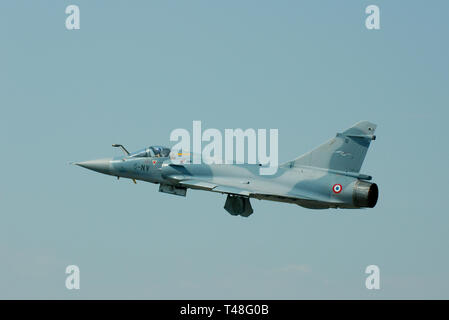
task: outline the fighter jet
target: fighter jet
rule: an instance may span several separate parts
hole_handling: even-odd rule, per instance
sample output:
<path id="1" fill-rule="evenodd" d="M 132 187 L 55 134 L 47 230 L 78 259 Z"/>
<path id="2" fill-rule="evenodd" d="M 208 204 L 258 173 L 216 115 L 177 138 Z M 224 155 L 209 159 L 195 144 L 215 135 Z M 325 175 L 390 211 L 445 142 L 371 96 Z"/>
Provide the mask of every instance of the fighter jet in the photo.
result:
<path id="1" fill-rule="evenodd" d="M 134 183 L 138 180 L 159 184 L 159 191 L 178 196 L 186 196 L 187 189 L 194 189 L 215 192 L 227 195 L 224 207 L 231 215 L 247 217 L 254 213 L 249 199 L 269 200 L 295 204 L 311 209 L 343 208 L 347 209 L 372 208 L 376 205 L 378 198 L 378 185 L 367 181 L 373 180 L 371 176 L 359 172 L 371 142 L 377 138 L 374 134 L 377 125 L 367 121 L 360 121 L 311 151 L 280 165 L 275 175 L 259 175 L 260 164 L 196 164 L 191 162 L 191 154 L 180 161 L 176 157 L 183 153 L 163 146 L 151 146 L 131 154 L 123 145 L 117 144 L 112 145 L 122 149 L 125 156 L 74 163 L 77 165 L 107 175 L 132 179 Z"/>

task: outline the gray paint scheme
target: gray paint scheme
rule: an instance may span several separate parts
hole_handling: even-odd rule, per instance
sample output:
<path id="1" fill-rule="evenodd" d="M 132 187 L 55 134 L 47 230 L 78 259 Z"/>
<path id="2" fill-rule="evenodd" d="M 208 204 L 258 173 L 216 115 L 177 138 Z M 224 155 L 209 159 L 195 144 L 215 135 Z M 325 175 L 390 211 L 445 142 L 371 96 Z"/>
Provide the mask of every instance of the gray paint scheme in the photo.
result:
<path id="1" fill-rule="evenodd" d="M 315 149 L 291 161 L 281 164 L 274 175 L 259 175 L 259 164 L 176 164 L 165 153 L 155 154 L 153 149 L 160 150 L 164 147 L 150 147 L 147 152 L 139 152 L 119 157 L 81 162 L 76 165 L 105 174 L 160 184 L 159 191 L 177 195 L 185 196 L 187 188 L 216 192 L 228 195 L 224 208 L 233 215 L 249 216 L 253 212 L 249 199 L 252 198 L 292 203 L 311 209 L 344 208 L 352 209 L 375 206 L 378 196 L 378 186 L 365 180 L 371 180 L 370 176 L 359 173 L 361 167 L 371 141 L 375 139 L 374 133 L 376 125 L 367 121 L 360 121 L 354 125 Z M 114 145 L 123 149 L 122 145 Z"/>

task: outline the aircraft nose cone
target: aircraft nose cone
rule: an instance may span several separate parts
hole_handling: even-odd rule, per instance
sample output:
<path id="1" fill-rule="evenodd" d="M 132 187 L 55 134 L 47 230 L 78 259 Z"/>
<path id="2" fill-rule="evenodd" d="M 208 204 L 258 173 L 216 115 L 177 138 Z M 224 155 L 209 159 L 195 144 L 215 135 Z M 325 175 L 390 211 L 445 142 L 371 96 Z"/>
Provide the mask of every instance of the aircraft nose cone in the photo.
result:
<path id="1" fill-rule="evenodd" d="M 82 167 L 98 172 L 106 174 L 110 174 L 111 170 L 110 168 L 110 164 L 111 158 L 106 158 L 104 159 L 100 159 L 92 160 L 76 163 L 75 164 Z"/>

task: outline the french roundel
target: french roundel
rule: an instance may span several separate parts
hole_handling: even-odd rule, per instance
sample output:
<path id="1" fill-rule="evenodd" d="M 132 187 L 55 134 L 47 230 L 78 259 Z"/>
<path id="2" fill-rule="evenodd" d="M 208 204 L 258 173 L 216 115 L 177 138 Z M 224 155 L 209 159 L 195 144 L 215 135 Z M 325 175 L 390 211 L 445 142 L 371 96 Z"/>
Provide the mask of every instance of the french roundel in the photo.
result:
<path id="1" fill-rule="evenodd" d="M 334 184 L 332 188 L 333 192 L 338 194 L 339 193 L 342 191 L 342 185 L 340 184 Z"/>

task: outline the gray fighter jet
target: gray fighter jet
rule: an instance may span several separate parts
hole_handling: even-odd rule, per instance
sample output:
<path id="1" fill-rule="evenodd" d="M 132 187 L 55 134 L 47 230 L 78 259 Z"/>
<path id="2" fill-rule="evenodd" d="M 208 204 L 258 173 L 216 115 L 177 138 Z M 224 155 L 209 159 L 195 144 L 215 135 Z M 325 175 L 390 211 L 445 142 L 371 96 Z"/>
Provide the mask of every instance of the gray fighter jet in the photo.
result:
<path id="1" fill-rule="evenodd" d="M 160 184 L 158 191 L 185 197 L 188 188 L 216 192 L 228 195 L 224 207 L 230 214 L 247 217 L 253 213 L 250 198 L 290 203 L 313 209 L 342 208 L 350 209 L 365 208 L 372 208 L 376 205 L 378 197 L 378 186 L 374 183 L 368 182 L 373 177 L 359 172 L 371 141 L 376 139 L 374 134 L 376 125 L 367 121 L 361 121 L 313 150 L 295 159 L 282 164 L 274 175 L 259 175 L 260 164 L 197 164 L 173 160 L 173 151 L 169 148 L 161 146 L 152 146 L 130 154 L 123 145 L 116 144 L 112 146 L 122 148 L 126 156 L 80 162 L 74 164 L 94 171 L 113 176 L 132 179 L 135 183 L 139 180 Z"/>

